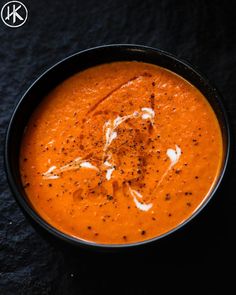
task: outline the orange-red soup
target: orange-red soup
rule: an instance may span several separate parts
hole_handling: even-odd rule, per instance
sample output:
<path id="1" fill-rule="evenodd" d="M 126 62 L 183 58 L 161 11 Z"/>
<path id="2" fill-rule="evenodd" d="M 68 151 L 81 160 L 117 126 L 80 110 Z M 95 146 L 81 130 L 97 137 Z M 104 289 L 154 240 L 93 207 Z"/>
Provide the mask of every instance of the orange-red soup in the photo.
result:
<path id="1" fill-rule="evenodd" d="M 90 68 L 71 77 L 58 86 L 45 97 L 30 119 L 23 137 L 20 156 L 20 166 L 22 181 L 28 197 L 38 214 L 50 224 L 61 231 L 70 235 L 84 240 L 107 244 L 119 244 L 137 242 L 155 237 L 167 232 L 176 227 L 190 217 L 207 197 L 219 173 L 222 160 L 222 137 L 218 121 L 212 109 L 206 99 L 195 87 L 179 76 L 161 67 L 141 62 L 115 62 Z"/>

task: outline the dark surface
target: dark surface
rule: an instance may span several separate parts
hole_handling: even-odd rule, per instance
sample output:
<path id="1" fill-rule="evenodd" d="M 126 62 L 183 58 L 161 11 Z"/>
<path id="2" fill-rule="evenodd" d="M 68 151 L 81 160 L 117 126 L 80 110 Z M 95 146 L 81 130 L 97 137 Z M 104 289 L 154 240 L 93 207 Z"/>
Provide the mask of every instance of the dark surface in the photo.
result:
<path id="1" fill-rule="evenodd" d="M 4 134 L 14 105 L 34 79 L 47 68 L 64 57 L 79 50 L 103 44 L 118 43 L 134 43 L 153 46 L 173 53 L 197 66 L 199 70 L 205 73 L 221 92 L 232 123 L 233 135 L 236 131 L 236 104 L 235 91 L 236 69 L 236 35 L 235 24 L 236 12 L 232 1 L 173 1 L 169 0 L 157 1 L 138 1 L 134 0 L 118 1 L 72 1 L 24 1 L 29 11 L 29 19 L 23 27 L 15 29 L 8 28 L 0 21 L 0 105 L 1 159 L 0 182 L 1 193 L 0 200 L 0 294 L 102 294 L 106 292 L 125 294 L 155 294 L 155 290 L 163 286 L 168 291 L 172 284 L 164 285 L 164 281 L 170 281 L 176 272 L 182 277 L 177 286 L 183 288 L 188 280 L 192 280 L 197 269 L 202 284 L 212 271 L 221 275 L 227 272 L 235 257 L 234 244 L 236 222 L 235 217 L 236 204 L 234 180 L 236 176 L 236 163 L 234 153 L 231 162 L 231 167 L 227 180 L 219 193 L 193 224 L 187 227 L 176 240 L 171 239 L 137 253 L 130 253 L 121 255 L 92 253 L 59 245 L 34 230 L 19 208 L 8 188 L 3 167 Z M 211 288 L 216 286 L 217 278 Z M 1 6 L 6 1 L 0 1 Z"/>

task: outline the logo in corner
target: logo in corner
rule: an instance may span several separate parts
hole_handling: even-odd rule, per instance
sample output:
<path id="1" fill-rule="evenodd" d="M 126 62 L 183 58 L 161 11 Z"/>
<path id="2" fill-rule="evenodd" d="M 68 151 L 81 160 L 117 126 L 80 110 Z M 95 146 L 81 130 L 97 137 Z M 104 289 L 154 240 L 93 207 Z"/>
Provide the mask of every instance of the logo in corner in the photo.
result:
<path id="1" fill-rule="evenodd" d="M 9 1 L 2 7 L 1 12 L 1 18 L 4 24 L 9 27 L 14 28 L 20 27 L 21 26 L 26 22 L 28 15 L 28 11 L 26 7 L 22 2 L 16 1 Z"/>

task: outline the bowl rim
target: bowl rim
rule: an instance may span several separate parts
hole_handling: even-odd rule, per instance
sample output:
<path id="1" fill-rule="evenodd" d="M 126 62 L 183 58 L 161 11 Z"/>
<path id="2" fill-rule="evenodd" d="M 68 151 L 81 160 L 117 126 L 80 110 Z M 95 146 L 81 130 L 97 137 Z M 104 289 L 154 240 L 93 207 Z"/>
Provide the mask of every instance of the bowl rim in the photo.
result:
<path id="1" fill-rule="evenodd" d="M 163 239 L 178 231 L 183 227 L 194 219 L 205 207 L 213 197 L 221 184 L 226 172 L 228 165 L 230 156 L 231 144 L 231 136 L 230 125 L 227 113 L 222 101 L 222 96 L 216 87 L 202 73 L 189 63 L 168 52 L 149 46 L 134 44 L 111 44 L 107 45 L 103 45 L 90 48 L 74 53 L 62 59 L 51 66 L 36 78 L 27 89 L 16 104 L 12 113 L 7 129 L 5 137 L 4 158 L 5 169 L 9 186 L 14 197 L 21 209 L 40 226 L 55 237 L 74 245 L 94 249 L 109 250 L 131 248 L 143 246 Z M 12 130 L 14 127 L 14 118 L 20 106 L 31 90 L 46 74 L 65 62 L 70 59 L 72 59 L 77 56 L 86 54 L 92 51 L 100 51 L 108 48 L 115 50 L 118 48 L 123 48 L 127 50 L 131 50 L 150 51 L 156 54 L 163 55 L 169 58 L 174 62 L 186 67 L 186 70 L 201 78 L 208 87 L 213 90 L 215 94 L 213 100 L 217 102 L 223 117 L 226 141 L 227 143 L 225 149 L 225 156 L 222 165 L 221 171 L 216 182 L 206 198 L 198 207 L 191 216 L 174 228 L 167 232 L 153 238 L 137 242 L 133 242 L 125 244 L 110 244 L 98 243 L 81 239 L 65 233 L 51 225 L 38 214 L 19 191 L 12 175 L 12 170 L 9 159 L 10 158 L 9 149 L 9 142 Z M 171 71 L 175 73 L 172 69 Z"/>

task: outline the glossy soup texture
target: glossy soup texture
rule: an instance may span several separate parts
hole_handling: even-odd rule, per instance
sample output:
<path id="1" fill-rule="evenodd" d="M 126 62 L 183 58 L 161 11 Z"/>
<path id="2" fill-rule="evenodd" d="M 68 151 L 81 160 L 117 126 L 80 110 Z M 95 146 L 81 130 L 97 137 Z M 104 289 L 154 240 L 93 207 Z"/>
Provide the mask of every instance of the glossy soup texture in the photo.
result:
<path id="1" fill-rule="evenodd" d="M 54 89 L 49 94 L 36 109 L 29 121 L 23 137 L 20 156 L 20 166 L 22 181 L 29 200 L 40 216 L 57 229 L 72 236 L 97 243 L 110 244 L 119 244 L 137 242 L 156 237 L 173 229 L 190 217 L 207 197 L 220 171 L 222 160 L 222 137 L 220 127 L 214 112 L 205 98 L 198 90 L 181 77 L 163 68 L 146 63 L 134 62 L 116 62 L 92 67 L 69 78 Z"/>

